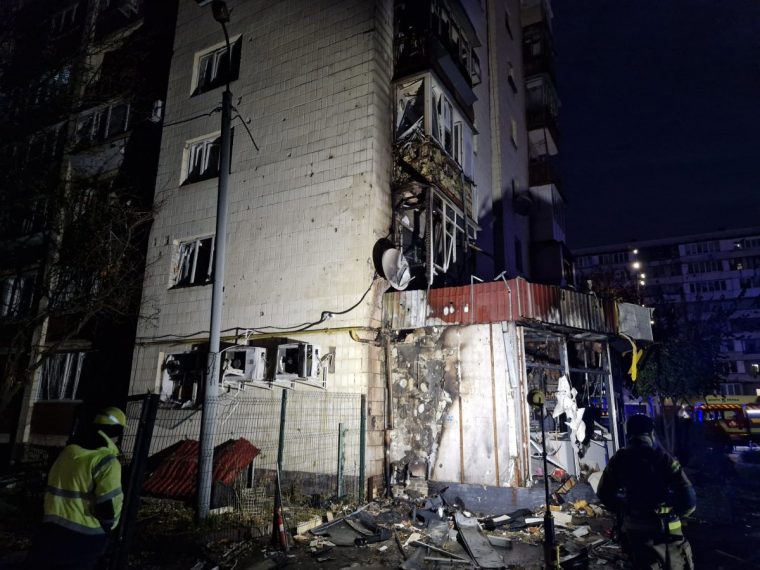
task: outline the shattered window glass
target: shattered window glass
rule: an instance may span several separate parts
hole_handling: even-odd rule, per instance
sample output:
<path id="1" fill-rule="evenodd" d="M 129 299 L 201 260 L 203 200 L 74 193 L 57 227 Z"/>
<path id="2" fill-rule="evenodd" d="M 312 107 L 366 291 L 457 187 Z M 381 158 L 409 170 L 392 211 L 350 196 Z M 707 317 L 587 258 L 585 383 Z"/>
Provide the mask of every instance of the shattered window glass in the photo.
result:
<path id="1" fill-rule="evenodd" d="M 77 399 L 79 383 L 86 356 L 86 352 L 65 352 L 49 355 L 43 363 L 41 371 L 41 381 L 38 396 L 38 400 L 66 400 Z"/>
<path id="2" fill-rule="evenodd" d="M 213 279 L 213 260 L 214 238 L 213 236 L 205 238 L 179 243 L 177 263 L 175 267 L 173 287 L 181 287 L 204 285 L 210 283 Z"/>
<path id="3" fill-rule="evenodd" d="M 241 48 L 241 37 L 231 42 L 232 56 L 231 62 L 226 45 L 202 55 L 197 59 L 197 77 L 194 94 L 202 93 L 223 85 L 228 81 L 232 81 L 237 79 L 239 75 L 239 71 Z"/>
<path id="4" fill-rule="evenodd" d="M 187 144 L 186 153 L 186 169 L 184 176 L 183 184 L 194 182 L 216 177 L 219 173 L 220 151 L 220 146 L 221 140 L 219 136 Z"/>
<path id="5" fill-rule="evenodd" d="M 397 140 L 403 139 L 414 130 L 423 130 L 424 116 L 424 79 L 419 79 L 412 82 L 400 85 L 398 89 L 397 101 L 397 114 L 396 137 Z"/>

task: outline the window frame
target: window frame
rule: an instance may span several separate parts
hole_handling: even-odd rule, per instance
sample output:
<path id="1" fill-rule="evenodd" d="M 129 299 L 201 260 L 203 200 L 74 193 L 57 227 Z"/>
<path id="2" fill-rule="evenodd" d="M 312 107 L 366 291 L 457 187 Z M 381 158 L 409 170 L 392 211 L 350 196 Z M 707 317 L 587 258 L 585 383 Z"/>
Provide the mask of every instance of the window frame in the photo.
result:
<path id="1" fill-rule="evenodd" d="M 42 367 L 40 383 L 37 389 L 36 401 L 79 401 L 78 395 L 82 373 L 88 355 L 88 351 L 69 350 L 48 354 Z M 62 356 L 65 360 L 62 364 L 64 377 L 59 380 L 52 386 L 57 392 L 54 397 L 50 397 L 51 381 L 45 376 L 59 371 L 51 369 L 59 363 L 57 362 Z"/>
<path id="2" fill-rule="evenodd" d="M 78 146 L 95 146 L 127 133 L 130 129 L 131 116 L 132 110 L 130 102 L 125 100 L 119 100 L 104 106 L 92 109 L 79 115 L 76 122 L 74 138 Z M 112 131 L 112 122 L 114 110 L 121 107 L 125 107 L 124 121 L 119 131 Z M 85 135 L 85 130 L 90 131 Z"/>
<path id="3" fill-rule="evenodd" d="M 18 319 L 29 314 L 33 305 L 35 289 L 35 274 L 23 274 L 7 275 L 0 279 L 0 318 L 5 319 Z"/>
<path id="4" fill-rule="evenodd" d="M 218 178 L 221 168 L 221 131 L 216 132 L 199 137 L 186 141 L 183 149 L 182 168 L 180 178 L 180 185 L 187 185 L 206 180 Z M 206 156 L 201 155 L 201 161 L 206 165 L 204 169 L 196 174 L 192 174 L 193 166 L 196 159 L 197 149 L 198 146 L 203 146 L 203 152 Z M 208 154 L 215 145 L 217 148 L 218 160 L 215 170 L 211 170 L 210 157 Z"/>
<path id="5" fill-rule="evenodd" d="M 219 76 L 220 65 L 223 55 L 227 50 L 227 42 L 220 42 L 195 53 L 193 61 L 193 70 L 190 88 L 190 96 L 198 95 L 212 91 L 217 88 L 225 85 L 228 81 L 224 78 Z M 239 34 L 229 39 L 232 56 L 230 61 L 231 73 L 229 78 L 229 82 L 233 82 L 239 78 L 239 74 L 240 62 L 242 58 L 242 34 Z M 201 85 L 201 63 L 203 59 L 214 55 L 216 54 L 213 64 L 217 67 L 207 85 Z"/>
<path id="6" fill-rule="evenodd" d="M 211 234 L 198 237 L 175 241 L 176 247 L 175 259 L 172 272 L 170 289 L 177 289 L 207 285 L 213 283 L 214 275 L 215 235 Z M 197 281 L 198 261 L 198 254 L 203 243 L 210 240 L 210 251 L 206 278 L 202 281 Z M 189 280 L 184 283 L 183 267 L 185 264 L 185 254 L 187 261 L 192 265 L 189 269 Z M 187 251 L 187 255 L 182 250 Z"/>

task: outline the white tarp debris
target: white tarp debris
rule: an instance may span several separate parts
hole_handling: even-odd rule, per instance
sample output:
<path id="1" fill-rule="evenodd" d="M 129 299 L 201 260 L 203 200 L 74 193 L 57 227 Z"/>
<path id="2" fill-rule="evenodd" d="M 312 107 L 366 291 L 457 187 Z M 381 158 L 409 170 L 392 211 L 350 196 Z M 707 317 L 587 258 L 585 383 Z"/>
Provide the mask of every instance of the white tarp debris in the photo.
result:
<path id="1" fill-rule="evenodd" d="M 585 439 L 586 431 L 585 423 L 582 418 L 585 408 L 578 408 L 576 402 L 577 390 L 571 386 L 569 381 L 564 374 L 558 379 L 558 388 L 556 394 L 556 405 L 552 413 L 552 418 L 557 419 L 563 413 L 567 416 L 566 424 L 569 428 L 577 441 L 581 442 Z"/>

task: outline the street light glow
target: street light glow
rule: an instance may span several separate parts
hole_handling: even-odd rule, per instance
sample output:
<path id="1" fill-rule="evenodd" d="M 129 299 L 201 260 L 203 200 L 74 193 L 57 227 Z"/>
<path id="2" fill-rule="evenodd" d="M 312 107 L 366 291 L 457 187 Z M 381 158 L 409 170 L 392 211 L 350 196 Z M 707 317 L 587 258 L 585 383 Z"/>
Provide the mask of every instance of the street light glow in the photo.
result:
<path id="1" fill-rule="evenodd" d="M 636 261 L 634 263 L 633 261 L 632 267 L 635 269 L 639 269 L 641 266 L 640 262 Z"/>

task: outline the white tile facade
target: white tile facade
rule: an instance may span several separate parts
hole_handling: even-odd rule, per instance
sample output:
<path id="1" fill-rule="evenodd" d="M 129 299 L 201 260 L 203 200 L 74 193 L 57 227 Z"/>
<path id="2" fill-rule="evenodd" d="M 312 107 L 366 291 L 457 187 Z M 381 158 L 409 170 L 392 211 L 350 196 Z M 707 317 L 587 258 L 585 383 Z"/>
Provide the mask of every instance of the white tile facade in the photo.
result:
<path id="1" fill-rule="evenodd" d="M 231 85 L 236 113 L 232 151 L 224 307 L 222 329 L 296 325 L 318 320 L 322 311 L 343 311 L 358 301 L 375 274 L 371 258 L 374 242 L 389 233 L 391 220 L 393 0 L 295 0 L 289 1 L 227 0 L 231 15 L 229 35 L 242 37 L 240 75 Z M 219 130 L 220 113 L 209 114 L 221 104 L 222 87 L 191 97 L 195 55 L 219 43 L 223 35 L 208 6 L 201 7 L 193 0 L 180 0 L 156 193 L 157 212 L 149 246 L 142 312 L 153 317 L 142 321 L 138 329 L 131 392 L 156 391 L 162 354 L 182 351 L 206 336 L 209 324 L 211 286 L 170 290 L 178 241 L 214 234 L 217 178 L 180 186 L 184 143 Z M 386 282 L 378 280 L 363 303 L 346 315 L 339 315 L 308 332 L 283 336 L 336 349 L 335 372 L 329 376 L 329 390 L 368 394 L 368 476 L 382 474 L 385 378 L 383 349 L 351 338 L 373 339 L 380 324 L 380 303 Z M 511 177 L 527 181 L 527 149 L 508 147 L 510 115 L 518 113 L 521 141 L 525 141 L 524 116 L 511 107 L 523 105 L 521 93 L 515 101 L 501 99 L 492 122 L 488 73 L 486 5 L 499 13 L 492 18 L 503 26 L 503 1 L 489 0 L 486 4 L 465 3 L 483 44 L 479 50 L 485 82 L 477 88 L 476 125 L 481 129 L 475 175 L 481 197 L 480 212 L 490 216 L 491 202 L 502 197 L 493 186 L 506 186 Z M 519 37 L 509 42 L 491 39 L 519 67 Z M 526 231 L 523 221 L 506 217 L 512 231 Z M 256 151 L 240 121 L 248 123 L 261 151 Z M 520 13 L 517 0 L 509 0 L 513 13 Z M 266 391 L 244 392 L 262 398 Z M 503 140 L 499 146 L 492 139 L 500 135 Z M 495 86 L 505 90 L 505 80 Z"/>

